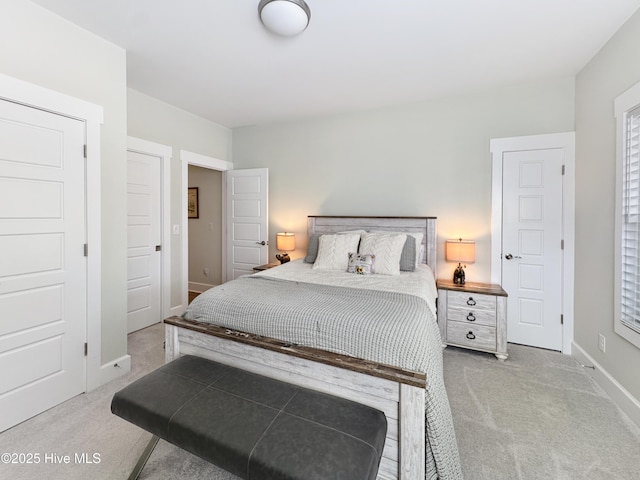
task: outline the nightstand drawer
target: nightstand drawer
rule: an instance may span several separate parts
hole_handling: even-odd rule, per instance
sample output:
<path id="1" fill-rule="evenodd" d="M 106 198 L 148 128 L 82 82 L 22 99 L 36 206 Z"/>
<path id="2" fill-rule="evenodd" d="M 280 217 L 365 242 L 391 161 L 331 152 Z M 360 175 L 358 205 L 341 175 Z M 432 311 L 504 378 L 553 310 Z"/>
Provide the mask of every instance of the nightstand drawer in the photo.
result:
<path id="1" fill-rule="evenodd" d="M 496 351 L 496 328 L 483 325 L 469 325 L 465 323 L 449 321 L 446 326 L 446 331 L 447 343 L 459 345 L 477 349 Z"/>
<path id="2" fill-rule="evenodd" d="M 492 295 L 486 295 L 475 293 L 460 292 L 454 291 L 449 291 L 447 301 L 449 307 L 456 307 L 467 308 L 472 307 L 476 309 L 482 309 L 491 310 L 495 312 L 496 308 L 496 298 Z"/>
<path id="3" fill-rule="evenodd" d="M 447 321 L 455 321 L 465 323 L 471 325 L 486 325 L 496 327 L 496 314 L 495 310 L 485 310 L 469 307 L 465 309 L 456 307 L 447 309 Z"/>

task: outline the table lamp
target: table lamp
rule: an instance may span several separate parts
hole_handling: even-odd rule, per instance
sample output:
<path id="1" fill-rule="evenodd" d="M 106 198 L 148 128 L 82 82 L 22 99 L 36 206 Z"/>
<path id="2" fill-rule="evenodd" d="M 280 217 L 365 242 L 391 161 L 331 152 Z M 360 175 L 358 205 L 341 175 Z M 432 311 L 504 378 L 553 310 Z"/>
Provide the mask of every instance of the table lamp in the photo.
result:
<path id="1" fill-rule="evenodd" d="M 277 250 L 284 252 L 281 254 L 276 254 L 276 258 L 283 264 L 290 261 L 290 257 L 286 252 L 295 250 L 295 234 L 286 232 L 281 233 L 277 233 L 276 240 L 276 244 Z"/>
<path id="2" fill-rule="evenodd" d="M 460 238 L 458 239 L 446 240 L 445 247 L 445 256 L 447 261 L 459 262 L 453 277 L 453 282 L 456 284 L 465 285 L 465 277 L 464 268 L 467 266 L 462 263 L 474 263 L 475 259 L 475 242 L 471 240 L 463 240 Z"/>

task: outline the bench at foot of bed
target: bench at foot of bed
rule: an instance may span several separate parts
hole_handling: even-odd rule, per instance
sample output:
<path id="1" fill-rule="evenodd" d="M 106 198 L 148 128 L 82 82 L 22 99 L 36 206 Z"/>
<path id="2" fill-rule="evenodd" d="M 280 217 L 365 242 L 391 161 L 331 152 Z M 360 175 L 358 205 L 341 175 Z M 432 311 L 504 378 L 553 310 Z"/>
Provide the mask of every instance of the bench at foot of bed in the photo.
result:
<path id="1" fill-rule="evenodd" d="M 386 418 L 382 412 L 364 405 L 247 372 L 199 357 L 183 356 L 136 381 L 115 394 L 111 406 L 112 412 L 157 436 L 202 458 L 244 479 L 327 479 L 372 480 L 376 478 L 387 430 Z"/>

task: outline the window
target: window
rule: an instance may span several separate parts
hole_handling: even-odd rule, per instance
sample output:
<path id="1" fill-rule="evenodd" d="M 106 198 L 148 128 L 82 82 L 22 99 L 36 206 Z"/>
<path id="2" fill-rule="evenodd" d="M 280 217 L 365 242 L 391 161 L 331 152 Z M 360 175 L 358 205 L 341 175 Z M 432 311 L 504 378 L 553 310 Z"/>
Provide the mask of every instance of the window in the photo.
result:
<path id="1" fill-rule="evenodd" d="M 640 84 L 637 84 L 616 99 L 615 106 L 617 122 L 617 186 L 616 215 L 616 295 L 615 332 L 640 348 Z"/>

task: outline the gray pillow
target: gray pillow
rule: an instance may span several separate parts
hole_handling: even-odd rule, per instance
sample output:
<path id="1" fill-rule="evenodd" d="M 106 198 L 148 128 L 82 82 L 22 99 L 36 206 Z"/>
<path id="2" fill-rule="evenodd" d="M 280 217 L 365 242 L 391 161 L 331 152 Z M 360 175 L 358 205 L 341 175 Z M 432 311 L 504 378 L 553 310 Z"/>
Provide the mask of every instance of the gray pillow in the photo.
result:
<path id="1" fill-rule="evenodd" d="M 400 271 L 415 271 L 416 267 L 416 242 L 414 237 L 408 234 L 404 245 L 400 259 Z"/>
<path id="2" fill-rule="evenodd" d="M 309 263 L 313 264 L 315 262 L 318 252 L 319 244 L 319 240 L 320 234 L 312 234 L 309 240 L 307 249 L 307 253 L 304 259 L 304 263 Z"/>

